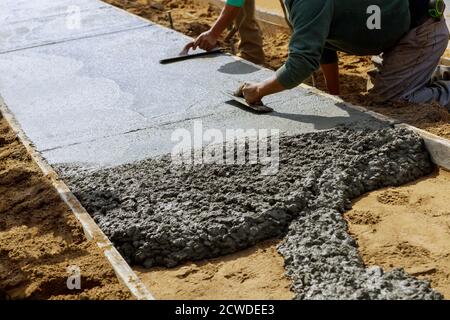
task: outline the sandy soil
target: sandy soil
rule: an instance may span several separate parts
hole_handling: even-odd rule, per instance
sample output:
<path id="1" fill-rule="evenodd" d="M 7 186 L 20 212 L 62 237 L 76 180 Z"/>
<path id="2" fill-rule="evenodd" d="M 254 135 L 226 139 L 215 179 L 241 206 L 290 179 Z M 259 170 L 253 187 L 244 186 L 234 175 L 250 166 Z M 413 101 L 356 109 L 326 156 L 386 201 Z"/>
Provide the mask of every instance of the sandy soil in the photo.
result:
<path id="1" fill-rule="evenodd" d="M 62 201 L 47 179 L 43 177 L 38 167 L 32 160 L 0 114 L 0 298 L 25 299 L 131 299 L 130 292 L 120 284 L 107 260 L 98 249 L 95 243 L 86 241 L 81 227 L 72 214 Z M 69 290 L 66 284 L 69 274 L 67 268 L 71 266 L 78 266 L 81 274 L 81 290 Z"/>
<path id="2" fill-rule="evenodd" d="M 284 275 L 284 259 L 276 250 L 277 241 L 272 240 L 261 243 L 252 248 L 237 253 L 214 259 L 192 263 L 188 263 L 172 269 L 158 268 L 146 270 L 142 268 L 135 269 L 142 280 L 152 291 L 157 299 L 231 299 L 292 299 L 294 294 L 290 290 L 290 282 Z"/>
<path id="3" fill-rule="evenodd" d="M 283 10 L 281 5 L 280 0 L 256 0 L 256 3 L 257 7 L 263 10 L 276 13 L 280 15 L 283 15 Z"/>
<path id="4" fill-rule="evenodd" d="M 402 187 L 379 190 L 366 195 L 355 201 L 352 209 L 346 213 L 345 217 L 349 224 L 349 230 L 358 243 L 361 254 L 367 265 L 378 265 L 388 270 L 402 266 L 407 272 L 420 278 L 429 279 L 433 287 L 442 293 L 446 299 L 450 299 L 450 207 L 448 202 L 450 191 L 450 172 L 441 170 L 430 176 Z"/>
<path id="5" fill-rule="evenodd" d="M 364 100 L 364 94 L 366 93 L 367 71 L 373 68 L 370 57 L 357 57 L 344 54 L 340 54 L 341 86 L 341 97 L 348 102 L 365 106 L 377 112 L 387 115 L 446 138 L 450 138 L 450 116 L 447 110 L 434 104 L 426 105 L 397 104 L 377 106 L 369 106 Z M 190 36 L 194 37 L 207 30 L 214 21 L 218 14 L 218 10 L 212 7 L 199 4 L 193 0 L 104 0 L 112 4 L 165 26 L 170 26 L 167 11 L 171 11 L 174 29 Z M 287 48 L 289 37 L 289 29 L 272 26 L 263 26 L 264 40 L 264 50 L 266 54 L 266 68 L 277 69 L 282 65 L 287 57 Z M 262 7 L 277 11 L 281 10 L 279 0 L 257 0 Z M 325 82 L 319 70 L 317 80 L 317 88 L 326 91 Z M 221 45 L 226 48 L 230 48 L 230 44 L 221 42 Z M 311 80 L 305 83 L 312 85 Z M 234 52 L 234 48 L 228 51 Z"/>

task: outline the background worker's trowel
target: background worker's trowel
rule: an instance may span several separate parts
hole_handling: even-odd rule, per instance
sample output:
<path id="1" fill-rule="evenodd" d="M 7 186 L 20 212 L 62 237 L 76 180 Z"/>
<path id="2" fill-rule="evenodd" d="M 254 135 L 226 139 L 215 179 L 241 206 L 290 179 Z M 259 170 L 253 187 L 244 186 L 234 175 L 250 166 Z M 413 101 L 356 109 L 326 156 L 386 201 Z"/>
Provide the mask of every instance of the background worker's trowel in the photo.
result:
<path id="1" fill-rule="evenodd" d="M 228 97 L 237 102 L 245 108 L 249 108 L 248 109 L 258 113 L 269 113 L 273 111 L 273 109 L 261 103 L 262 104 L 249 104 L 242 95 L 240 88 L 237 92 L 225 91 L 222 92 L 228 96 Z"/>
<path id="2" fill-rule="evenodd" d="M 160 60 L 160 64 L 167 64 L 171 63 L 190 59 L 198 57 L 204 56 L 221 53 L 223 52 L 223 48 L 216 48 L 209 51 L 202 52 L 190 54 L 188 54 L 189 50 L 193 47 L 193 42 L 189 42 L 177 56 Z"/>

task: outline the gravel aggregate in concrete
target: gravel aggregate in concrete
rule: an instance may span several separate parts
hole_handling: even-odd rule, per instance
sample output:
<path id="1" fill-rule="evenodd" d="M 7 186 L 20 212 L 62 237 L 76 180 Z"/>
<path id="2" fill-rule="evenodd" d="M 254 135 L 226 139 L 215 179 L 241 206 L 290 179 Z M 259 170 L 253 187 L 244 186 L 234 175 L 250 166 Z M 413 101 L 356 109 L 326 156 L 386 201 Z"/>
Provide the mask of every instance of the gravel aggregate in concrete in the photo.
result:
<path id="1" fill-rule="evenodd" d="M 209 258 L 231 253 L 250 246 L 264 239 L 285 236 L 278 250 L 284 257 L 287 274 L 293 281 L 293 288 L 298 299 L 437 299 L 443 297 L 429 287 L 428 282 L 418 280 L 399 270 L 384 273 L 380 268 L 365 268 L 359 255 L 356 244 L 347 232 L 347 227 L 341 213 L 350 208 L 352 199 L 366 192 L 383 187 L 400 185 L 414 180 L 431 172 L 433 167 L 421 139 L 410 131 L 379 123 L 341 126 L 331 130 L 281 137 L 280 142 L 280 165 L 278 174 L 271 176 L 261 175 L 261 165 L 212 165 L 174 166 L 169 155 L 111 168 L 89 171 L 73 164 L 61 165 L 58 169 L 75 194 L 115 245 L 129 262 L 147 267 L 160 266 L 173 267 L 185 261 Z"/>

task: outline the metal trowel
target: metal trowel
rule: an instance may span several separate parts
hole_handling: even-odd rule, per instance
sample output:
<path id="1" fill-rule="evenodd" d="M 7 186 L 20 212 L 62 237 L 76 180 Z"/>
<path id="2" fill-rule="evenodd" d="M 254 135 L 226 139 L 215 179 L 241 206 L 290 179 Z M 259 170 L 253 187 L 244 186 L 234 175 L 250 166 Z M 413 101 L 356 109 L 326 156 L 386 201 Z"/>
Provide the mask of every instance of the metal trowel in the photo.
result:
<path id="1" fill-rule="evenodd" d="M 160 60 L 160 64 L 167 64 L 185 60 L 216 54 L 223 53 L 224 50 L 221 48 L 216 48 L 209 51 L 206 51 L 197 53 L 189 54 L 189 50 L 193 47 L 193 42 L 189 42 L 177 56 Z"/>
<path id="2" fill-rule="evenodd" d="M 258 113 L 268 113 L 273 112 L 273 109 L 265 105 L 261 102 L 260 104 L 249 104 L 245 99 L 242 94 L 242 92 L 241 88 L 235 92 L 227 91 L 223 91 L 223 93 L 233 100 L 237 102 L 244 107 Z"/>

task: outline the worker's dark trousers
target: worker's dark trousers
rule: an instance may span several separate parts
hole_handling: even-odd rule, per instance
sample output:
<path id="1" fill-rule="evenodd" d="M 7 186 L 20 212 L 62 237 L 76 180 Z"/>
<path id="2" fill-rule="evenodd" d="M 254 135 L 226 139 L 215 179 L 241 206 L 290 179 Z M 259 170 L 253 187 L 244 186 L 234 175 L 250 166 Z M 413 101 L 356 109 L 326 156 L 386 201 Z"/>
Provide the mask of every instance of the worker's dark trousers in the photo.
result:
<path id="1" fill-rule="evenodd" d="M 254 63 L 262 65 L 265 59 L 264 55 L 262 38 L 261 31 L 255 17 L 255 0 L 246 0 L 243 7 L 235 22 L 240 36 L 240 41 L 238 45 L 239 54 L 241 57 Z"/>
<path id="2" fill-rule="evenodd" d="M 383 61 L 378 71 L 374 76 L 373 83 L 373 87 L 369 92 L 369 99 L 375 102 L 398 101 L 406 101 L 414 103 L 427 103 L 435 101 L 444 106 L 448 107 L 450 103 L 450 81 L 431 81 L 432 76 L 447 46 L 449 38 L 449 32 L 445 20 L 436 21 L 430 18 L 425 23 L 418 27 L 411 30 L 400 40 L 398 44 L 389 51 L 383 53 Z"/>

